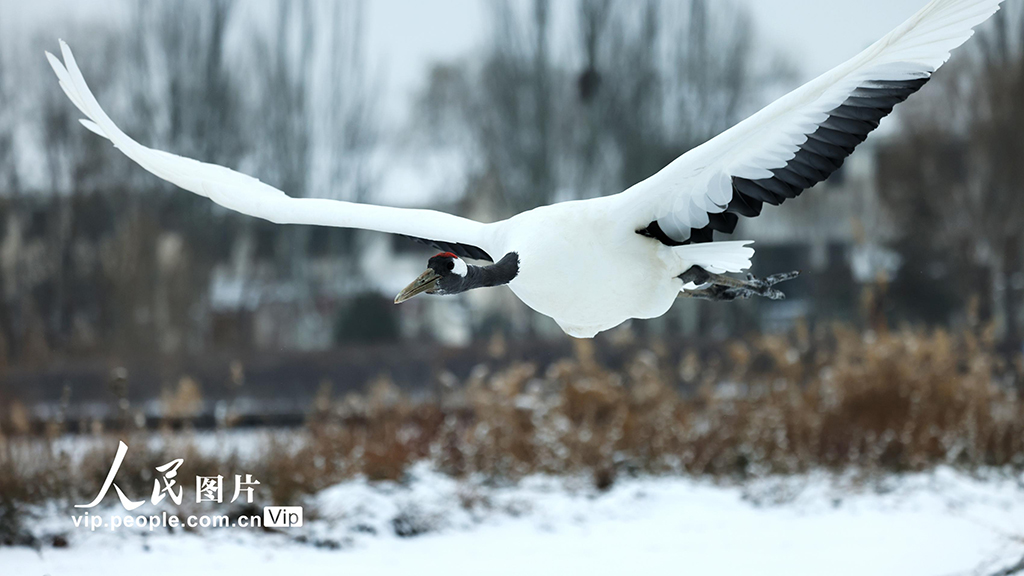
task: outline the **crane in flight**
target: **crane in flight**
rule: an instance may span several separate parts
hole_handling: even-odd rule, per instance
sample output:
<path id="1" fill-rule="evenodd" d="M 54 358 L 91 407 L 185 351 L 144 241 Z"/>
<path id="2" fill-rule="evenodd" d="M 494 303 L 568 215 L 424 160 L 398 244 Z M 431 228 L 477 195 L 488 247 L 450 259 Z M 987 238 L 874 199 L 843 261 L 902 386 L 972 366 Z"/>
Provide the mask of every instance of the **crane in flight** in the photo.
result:
<path id="1" fill-rule="evenodd" d="M 358 228 L 407 236 L 430 244 L 443 251 L 427 260 L 427 270 L 394 298 L 397 304 L 422 293 L 456 294 L 479 288 L 507 285 L 527 306 L 554 319 L 568 335 L 586 339 L 631 319 L 661 317 L 680 296 L 723 301 L 758 296 L 777 299 L 783 296 L 773 285 L 796 276 L 795 272 L 742 280 L 726 274 L 748 270 L 754 251 L 750 241 L 717 241 L 714 234 L 732 234 L 739 217 L 757 217 L 765 203 L 777 206 L 831 175 L 896 105 L 921 88 L 975 28 L 997 11 L 1002 0 L 933 0 L 906 22 L 853 58 L 799 88 L 703 144 L 682 155 L 654 175 L 619 194 L 537 207 L 499 222 L 483 223 L 433 210 L 400 208 L 313 198 L 294 198 L 259 180 L 227 168 L 145 147 L 126 135 L 107 116 L 88 87 L 69 47 L 61 41 L 62 62 L 50 53 L 46 55 L 67 97 L 87 117 L 80 122 L 154 175 L 233 210 L 277 223 Z M 465 260 L 492 262 L 488 265 L 471 264 Z"/>

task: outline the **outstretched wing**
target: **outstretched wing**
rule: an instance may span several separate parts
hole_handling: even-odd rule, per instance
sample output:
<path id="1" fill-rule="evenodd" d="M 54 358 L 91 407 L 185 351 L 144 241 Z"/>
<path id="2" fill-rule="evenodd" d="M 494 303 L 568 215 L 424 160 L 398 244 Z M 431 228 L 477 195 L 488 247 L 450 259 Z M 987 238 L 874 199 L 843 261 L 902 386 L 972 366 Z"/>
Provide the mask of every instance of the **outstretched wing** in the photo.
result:
<path id="1" fill-rule="evenodd" d="M 109 140 L 128 157 L 153 174 L 191 192 L 208 197 L 218 204 L 245 214 L 284 224 L 305 224 L 364 229 L 403 235 L 468 258 L 494 260 L 488 253 L 491 236 L 491 225 L 432 210 L 396 208 L 323 199 L 291 198 L 281 191 L 254 178 L 221 166 L 198 161 L 143 146 L 123 133 L 104 112 L 88 87 L 68 46 L 61 40 L 64 63 L 48 52 L 47 57 L 66 95 L 87 118 L 80 121 L 89 130 Z"/>
<path id="2" fill-rule="evenodd" d="M 638 233 L 651 236 L 671 245 L 712 240 L 713 231 L 732 233 L 740 216 L 757 217 L 764 203 L 778 205 L 831 175 L 879 123 L 899 103 L 922 87 L 952 52 L 973 34 L 973 29 L 997 11 L 1002 0 L 934 0 L 906 22 L 854 58 L 787 95 L 732 128 L 682 156 L 651 177 L 620 194 L 624 206 L 648 211 L 638 215 Z"/>

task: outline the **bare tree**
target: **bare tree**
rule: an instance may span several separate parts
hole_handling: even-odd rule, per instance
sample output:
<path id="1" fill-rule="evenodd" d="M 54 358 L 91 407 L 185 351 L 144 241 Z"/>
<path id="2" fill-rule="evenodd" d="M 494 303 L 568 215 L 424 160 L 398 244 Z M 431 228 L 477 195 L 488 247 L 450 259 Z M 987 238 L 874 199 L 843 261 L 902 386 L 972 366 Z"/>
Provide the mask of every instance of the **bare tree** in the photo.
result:
<path id="1" fill-rule="evenodd" d="M 230 165 L 237 163 L 247 138 L 239 129 L 238 114 L 240 100 L 237 82 L 227 61 L 226 37 L 235 5 L 234 0 L 213 0 L 197 3 L 180 0 L 159 0 L 136 5 L 134 26 L 137 59 L 136 74 L 142 81 L 133 86 L 144 123 L 158 142 L 171 147 L 179 153 L 211 162 Z"/>
<path id="2" fill-rule="evenodd" d="M 526 11 L 508 1 L 492 5 L 492 41 L 478 70 L 470 64 L 447 64 L 436 67 L 421 98 L 419 115 L 431 132 L 445 128 L 438 118 L 461 120 L 480 159 L 475 165 L 499 185 L 493 188 L 506 215 L 554 200 L 616 192 L 650 175 L 682 153 L 733 124 L 749 104 L 762 97 L 764 77 L 783 82 L 792 75 L 777 66 L 762 74 L 754 69 L 751 23 L 745 12 L 730 4 L 711 5 L 705 0 L 692 0 L 684 4 L 654 0 L 627 2 L 612 0 L 579 0 L 574 16 L 579 30 L 578 51 L 564 59 L 555 58 L 550 48 L 550 8 L 545 0 L 535 0 Z"/>
<path id="3" fill-rule="evenodd" d="M 903 116 L 906 129 L 881 151 L 881 193 L 901 232 L 900 242 L 913 257 L 932 252 L 939 272 L 907 257 L 901 274 L 907 282 L 923 274 L 937 286 L 947 282 L 959 286 L 960 293 L 977 295 L 981 319 L 994 318 L 1011 349 L 1021 343 L 1021 292 L 1024 287 L 1021 222 L 1024 216 L 1024 141 L 1019 137 L 1024 129 L 1024 111 L 1018 103 L 1024 91 L 1024 12 L 1019 5 L 1007 6 L 980 31 L 977 39 L 952 64 L 941 71 L 916 105 Z"/>
<path id="4" fill-rule="evenodd" d="M 588 64 L 580 80 L 597 73 L 601 83 L 580 97 L 592 108 L 587 117 L 591 139 L 609 138 L 621 159 L 618 178 L 612 180 L 622 188 L 648 177 L 683 152 L 707 140 L 739 120 L 739 115 L 764 96 L 765 79 L 783 83 L 793 75 L 776 62 L 765 72 L 755 70 L 753 27 L 746 12 L 726 2 L 712 5 L 705 0 L 676 3 L 648 0 L 642 4 L 619 2 L 580 2 L 580 19 L 584 24 L 583 42 Z M 586 172 L 600 171 L 600 166 L 586 166 Z"/>
<path id="5" fill-rule="evenodd" d="M 160 0 L 135 5 L 129 56 L 132 82 L 123 87 L 136 120 L 135 132 L 147 141 L 180 154 L 227 166 L 236 166 L 252 136 L 239 123 L 242 85 L 229 60 L 227 37 L 236 8 L 234 0 L 214 0 L 198 3 L 176 0 Z M 138 300 L 137 307 L 147 313 L 137 315 L 159 335 L 153 347 L 173 356 L 182 352 L 187 341 L 196 341 L 203 329 L 194 307 L 202 301 L 214 263 L 215 248 L 224 216 L 199 198 L 169 190 L 167 186 L 147 179 L 141 188 L 146 195 L 130 194 L 127 221 L 115 238 L 119 241 L 136 243 L 142 248 L 121 250 L 107 261 L 109 270 L 121 270 L 118 282 L 133 282 L 133 288 L 123 288 Z M 137 257 L 146 259 L 146 263 L 130 263 Z"/>
<path id="6" fill-rule="evenodd" d="M 8 87 L 6 55 L 5 46 L 0 43 L 0 194 L 5 195 L 15 193 L 19 187 L 19 183 L 14 154 L 14 137 L 15 121 L 14 94 Z"/>
<path id="7" fill-rule="evenodd" d="M 260 95 L 258 106 L 261 112 L 261 124 L 265 132 L 263 136 L 260 165 L 267 169 L 269 179 L 291 194 L 304 196 L 308 193 L 307 181 L 310 165 L 311 138 L 309 134 L 311 125 L 309 96 L 312 73 L 313 55 L 317 31 L 314 4 L 308 0 L 296 2 L 277 1 L 273 28 L 269 36 L 256 40 L 261 70 L 257 71 Z"/>
<path id="8" fill-rule="evenodd" d="M 319 8 L 322 13 L 318 18 L 323 42 L 318 46 L 313 73 L 313 97 L 309 107 L 313 116 L 312 136 L 315 151 L 310 195 L 364 202 L 374 181 L 369 158 L 379 140 L 375 103 L 378 87 L 366 69 L 363 28 L 364 16 L 362 2 L 334 2 Z"/>
<path id="9" fill-rule="evenodd" d="M 477 79 L 478 87 L 466 116 L 470 121 L 475 140 L 485 158 L 486 170 L 494 174 L 501 187 L 501 205 L 505 213 L 513 213 L 533 207 L 550 199 L 557 187 L 554 151 L 560 147 L 562 131 L 551 125 L 564 116 L 554 109 L 561 103 L 555 93 L 557 83 L 553 76 L 558 73 L 549 50 L 550 9 L 548 0 L 533 0 L 528 14 L 521 14 L 509 1 L 492 4 L 492 43 L 486 55 Z"/>
<path id="10" fill-rule="evenodd" d="M 6 45 L 0 41 L 0 199 L 17 195 L 19 187 L 17 171 L 14 156 L 14 114 L 12 97 L 7 88 Z M 16 344 L 17 334 L 14 304 L 18 282 L 18 276 L 16 268 L 5 253 L 0 259 L 0 318 L 0 367 L 4 367 L 14 352 L 11 348 Z M 5 232 L 0 238 L 0 250 L 7 252 L 14 252 L 12 233 L 13 216 L 9 213 L 0 214 L 0 224 Z M 5 9 L 0 5 L 0 14 Z"/>
<path id="11" fill-rule="evenodd" d="M 4 304 L 0 313 L 0 323 L 11 336 L 8 340 L 22 358 L 31 347 L 31 356 L 42 360 L 47 350 L 68 348 L 77 309 L 87 298 L 88 290 L 77 289 L 73 248 L 76 229 L 82 226 L 80 215 L 76 213 L 75 195 L 115 185 L 123 171 L 108 162 L 113 155 L 109 147 L 100 145 L 77 125 L 78 115 L 55 86 L 54 80 L 47 68 L 38 66 L 25 66 L 19 73 L 19 92 L 28 95 L 16 109 L 14 98 L 4 98 L 11 120 L 5 124 L 39 139 L 44 179 L 30 183 L 32 194 L 21 194 L 13 156 L 0 155 L 0 166 L 7 160 L 11 173 L 4 195 L 9 198 L 2 216 L 5 226 L 4 242 L 9 250 L 3 261 Z M 121 62 L 119 46 L 114 37 L 95 30 L 87 30 L 81 36 L 90 51 L 102 56 L 106 66 L 100 69 L 88 68 L 87 73 L 104 87 Z M 34 46 L 51 48 L 52 38 L 37 37 Z M 22 144 L 30 144 L 33 140 L 25 138 Z"/>

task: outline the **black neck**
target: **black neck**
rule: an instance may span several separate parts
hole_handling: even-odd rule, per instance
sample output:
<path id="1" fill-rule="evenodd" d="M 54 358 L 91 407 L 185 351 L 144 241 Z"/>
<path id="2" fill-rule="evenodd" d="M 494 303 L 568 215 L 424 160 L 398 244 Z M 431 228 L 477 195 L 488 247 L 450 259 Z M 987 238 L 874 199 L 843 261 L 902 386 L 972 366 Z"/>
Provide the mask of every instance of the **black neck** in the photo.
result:
<path id="1" fill-rule="evenodd" d="M 490 287 L 508 284 L 519 274 L 519 255 L 515 252 L 510 252 L 493 265 L 480 267 L 469 265 L 464 283 L 468 289 L 483 287 Z"/>

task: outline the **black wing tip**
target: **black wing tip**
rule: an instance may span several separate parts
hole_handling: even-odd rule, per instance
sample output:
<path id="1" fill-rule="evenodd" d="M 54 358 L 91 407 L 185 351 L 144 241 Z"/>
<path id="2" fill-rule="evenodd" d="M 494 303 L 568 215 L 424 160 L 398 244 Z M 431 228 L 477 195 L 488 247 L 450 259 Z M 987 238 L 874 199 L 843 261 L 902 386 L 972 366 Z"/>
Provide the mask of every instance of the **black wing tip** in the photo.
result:
<path id="1" fill-rule="evenodd" d="M 485 251 L 478 247 L 467 244 L 426 239 L 422 238 L 405 235 L 398 235 L 400 236 L 438 249 L 446 252 L 450 252 L 461 258 L 466 258 L 485 261 L 494 262 L 493 258 Z"/>
<path id="2" fill-rule="evenodd" d="M 709 224 L 701 228 L 691 228 L 689 237 L 682 241 L 672 238 L 664 232 L 656 220 L 636 233 L 656 239 L 668 246 L 674 246 L 713 241 L 713 232 L 732 233 L 740 216 L 755 217 L 760 214 L 764 203 L 777 205 L 826 179 L 842 167 L 846 159 L 892 109 L 926 84 L 932 76 L 927 76 L 897 81 L 871 80 L 856 88 L 842 104 L 829 112 L 828 117 L 807 138 L 798 148 L 793 158 L 783 167 L 771 170 L 772 177 L 754 180 L 740 177 L 732 177 L 733 197 L 723 214 L 709 214 Z"/>
<path id="3" fill-rule="evenodd" d="M 880 120 L 890 113 L 895 105 L 901 103 L 931 80 L 929 76 L 897 81 L 870 81 L 854 90 L 844 103 L 830 111 L 828 116 L 798 149 L 793 158 L 784 167 L 772 170 L 773 177 L 755 180 L 738 177 L 732 178 L 734 197 L 726 211 L 748 217 L 759 215 L 762 203 L 778 205 L 788 198 L 794 198 L 805 190 L 826 179 L 843 166 L 845 160 L 868 135 L 878 127 Z M 709 230 L 697 236 L 691 232 L 691 241 L 697 242 L 696 238 L 709 236 Z"/>

